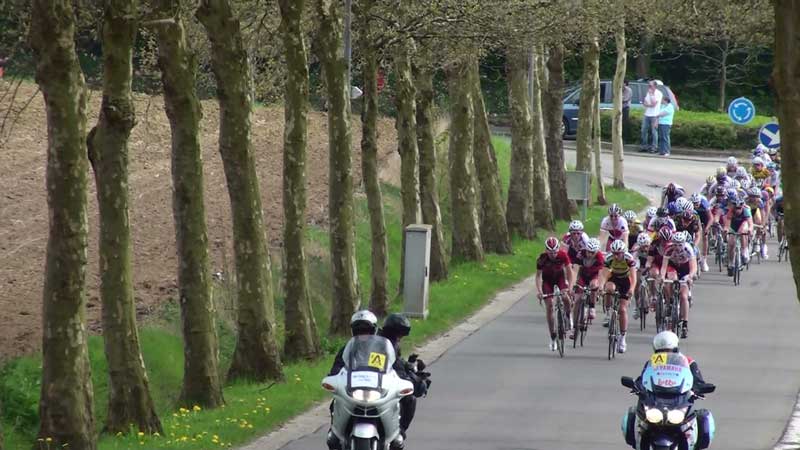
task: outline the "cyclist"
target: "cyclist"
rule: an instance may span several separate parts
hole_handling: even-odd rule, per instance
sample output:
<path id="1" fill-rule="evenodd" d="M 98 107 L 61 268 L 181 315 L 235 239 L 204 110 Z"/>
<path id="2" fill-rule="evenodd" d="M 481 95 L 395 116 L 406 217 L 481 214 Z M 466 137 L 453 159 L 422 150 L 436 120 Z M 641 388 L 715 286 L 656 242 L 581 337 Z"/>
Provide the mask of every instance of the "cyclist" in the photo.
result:
<path id="1" fill-rule="evenodd" d="M 771 158 L 769 154 L 769 149 L 764 145 L 759 143 L 752 153 L 754 158 L 758 157 L 762 159 L 765 163 L 771 162 Z"/>
<path id="2" fill-rule="evenodd" d="M 671 182 L 662 189 L 662 200 L 661 205 L 663 206 L 675 201 L 685 195 L 685 189 L 681 186 L 675 183 Z"/>
<path id="3" fill-rule="evenodd" d="M 684 231 L 674 233 L 671 238 L 671 244 L 668 246 L 664 255 L 660 272 L 660 278 L 665 278 L 675 281 L 684 281 L 687 283 L 680 286 L 680 320 L 679 329 L 681 338 L 686 338 L 688 334 L 688 320 L 689 302 L 691 283 L 697 272 L 697 264 L 695 252 L 691 245 L 687 240 L 687 233 Z M 668 284 L 664 286 L 665 296 L 669 299 L 672 295 L 672 290 L 674 286 Z"/>
<path id="4" fill-rule="evenodd" d="M 702 271 L 707 272 L 709 269 L 707 262 L 708 250 L 708 236 L 712 223 L 711 207 L 707 199 L 702 194 L 696 193 L 692 195 L 691 200 L 695 211 L 700 219 L 702 229 L 700 247 L 700 251 L 699 264 Z"/>
<path id="5" fill-rule="evenodd" d="M 774 213 L 776 217 L 778 242 L 782 242 L 784 237 L 784 222 L 783 218 L 784 214 L 784 206 L 783 197 L 784 196 L 780 195 L 775 198 L 775 203 L 773 209 Z"/>
<path id="6" fill-rule="evenodd" d="M 694 209 L 693 204 L 689 202 L 683 205 L 682 211 L 676 218 L 676 231 L 680 232 L 684 231 L 688 233 L 687 239 L 694 249 L 698 249 L 703 228 L 699 216 Z"/>
<path id="7" fill-rule="evenodd" d="M 740 185 L 737 190 L 741 188 L 741 185 L 747 182 L 752 183 L 752 179 L 749 173 L 745 167 L 739 166 L 737 170 L 736 174 L 733 181 L 738 181 Z"/>
<path id="8" fill-rule="evenodd" d="M 765 211 L 766 203 L 762 197 L 763 193 L 758 187 L 752 187 L 747 194 L 746 205 L 751 211 L 754 228 L 756 235 L 762 238 L 763 245 L 755 251 L 760 252 L 762 259 L 768 259 L 766 239 L 765 238 L 765 231 L 764 227 L 766 223 L 767 216 Z"/>
<path id="9" fill-rule="evenodd" d="M 579 265 L 575 287 L 576 294 L 578 294 L 578 287 L 590 290 L 588 320 L 594 320 L 596 316 L 595 306 L 596 302 L 596 292 L 599 287 L 599 275 L 601 271 L 605 266 L 605 256 L 600 250 L 600 243 L 596 238 L 592 238 L 578 256 L 573 262 Z M 572 316 L 577 319 L 579 312 L 577 302 Z"/>
<path id="10" fill-rule="evenodd" d="M 573 264 L 577 264 L 577 258 L 579 253 L 584 250 L 590 238 L 584 231 L 584 226 L 582 222 L 578 220 L 573 220 L 569 226 L 569 231 L 562 238 L 562 242 L 567 248 L 568 256 Z"/>
<path id="11" fill-rule="evenodd" d="M 638 284 L 643 283 L 646 278 L 648 269 L 647 264 L 648 255 L 650 250 L 652 241 L 648 233 L 643 232 L 639 234 L 637 241 L 631 249 L 631 252 L 637 260 L 637 266 L 639 270 Z M 634 319 L 639 319 L 639 309 L 634 307 Z"/>
<path id="12" fill-rule="evenodd" d="M 648 229 L 653 234 L 658 232 L 661 228 L 665 226 L 675 230 L 675 224 L 672 218 L 670 217 L 668 212 L 666 208 L 658 208 L 656 213 L 656 217 L 650 222 Z"/>
<path id="13" fill-rule="evenodd" d="M 771 148 L 768 152 L 771 158 L 772 162 L 774 162 L 779 170 L 780 170 L 781 162 L 781 158 L 779 150 L 779 148 Z"/>
<path id="14" fill-rule="evenodd" d="M 710 187 L 709 190 L 712 194 L 721 186 L 725 189 L 733 184 L 733 178 L 728 176 L 725 167 L 719 167 L 717 171 L 715 179 L 715 184 Z"/>
<path id="15" fill-rule="evenodd" d="M 751 210 L 745 203 L 744 199 L 737 197 L 732 200 L 732 207 L 726 212 L 725 221 L 728 225 L 728 260 L 728 276 L 733 276 L 734 267 L 733 266 L 733 259 L 736 234 L 741 234 L 742 247 L 741 245 L 742 260 L 745 265 L 749 262 L 749 253 L 748 248 L 749 234 L 752 229 L 753 221 Z"/>
<path id="16" fill-rule="evenodd" d="M 755 181 L 756 185 L 760 186 L 764 186 L 767 182 L 766 180 L 772 176 L 767 168 L 764 160 L 760 157 L 756 157 L 752 160 L 752 164 L 751 173 L 752 177 Z"/>
<path id="17" fill-rule="evenodd" d="M 716 182 L 717 181 L 715 176 L 711 175 L 706 179 L 706 183 L 701 187 L 699 191 L 701 195 L 708 197 L 713 195 L 713 191 L 712 189 Z"/>
<path id="18" fill-rule="evenodd" d="M 727 160 L 725 168 L 727 176 L 733 179 L 736 174 L 739 167 L 737 159 L 733 156 L 730 156 Z"/>
<path id="19" fill-rule="evenodd" d="M 657 231 L 656 238 L 652 240 L 652 241 L 645 266 L 645 272 L 648 273 L 651 278 L 658 279 L 666 250 L 671 241 L 671 238 L 675 231 L 667 226 L 664 226 Z M 651 298 L 651 310 L 655 310 L 655 298 Z M 655 286 L 651 286 L 651 292 L 655 292 Z"/>
<path id="20" fill-rule="evenodd" d="M 767 186 L 771 187 L 775 190 L 779 189 L 781 184 L 780 181 L 780 172 L 778 171 L 778 167 L 775 162 L 767 163 L 767 169 L 770 175 L 765 182 Z"/>
<path id="21" fill-rule="evenodd" d="M 537 268 L 536 281 L 537 295 L 541 305 L 543 298 L 546 304 L 546 311 L 548 326 L 550 334 L 550 342 L 549 347 L 551 351 L 557 350 L 553 311 L 553 297 L 544 298 L 544 296 L 553 294 L 555 285 L 559 287 L 563 304 L 566 311 L 571 311 L 569 287 L 573 277 L 573 272 L 567 250 L 561 248 L 559 241 L 556 237 L 551 236 L 545 240 L 545 252 L 540 255 L 537 260 Z M 571 322 L 569 328 L 573 328 Z"/>
<path id="22" fill-rule="evenodd" d="M 629 248 L 633 248 L 636 242 L 637 238 L 642 231 L 641 221 L 638 220 L 637 215 L 634 211 L 628 209 L 623 215 L 629 226 L 628 245 Z"/>
<path id="23" fill-rule="evenodd" d="M 605 286 L 606 299 L 605 304 L 608 309 L 612 306 L 612 296 L 615 291 L 619 293 L 620 298 L 619 305 L 619 320 L 620 338 L 617 351 L 623 354 L 626 350 L 627 313 L 628 299 L 632 288 L 636 285 L 637 273 L 635 269 L 636 265 L 636 259 L 628 252 L 626 243 L 622 240 L 614 240 L 610 246 L 611 256 L 606 259 L 605 264 L 605 269 L 601 276 L 601 283 Z"/>
<path id="24" fill-rule="evenodd" d="M 644 222 L 642 224 L 642 229 L 650 231 L 650 223 L 656 216 L 657 212 L 657 208 L 652 206 L 647 209 Z"/>
<path id="25" fill-rule="evenodd" d="M 608 209 L 608 216 L 603 219 L 600 226 L 600 236 L 599 238 L 601 245 L 605 242 L 604 248 L 608 251 L 613 241 L 618 239 L 624 242 L 628 241 L 629 230 L 627 221 L 621 216 L 622 211 L 618 204 L 612 204 Z"/>

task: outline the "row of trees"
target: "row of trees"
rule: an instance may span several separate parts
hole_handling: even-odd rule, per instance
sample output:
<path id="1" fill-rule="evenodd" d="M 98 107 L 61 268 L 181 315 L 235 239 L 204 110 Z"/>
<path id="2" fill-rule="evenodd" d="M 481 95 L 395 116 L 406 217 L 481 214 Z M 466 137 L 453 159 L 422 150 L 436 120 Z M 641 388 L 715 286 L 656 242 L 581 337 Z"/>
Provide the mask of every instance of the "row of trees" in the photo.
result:
<path id="1" fill-rule="evenodd" d="M 106 0 L 102 6 L 103 102 L 98 123 L 87 133 L 86 88 L 75 50 L 75 18 L 70 0 L 33 0 L 29 38 L 37 60 L 36 78 L 46 99 L 49 137 L 47 179 L 50 226 L 45 274 L 40 438 L 53 438 L 53 446 L 87 449 L 96 448 L 85 324 L 85 271 L 87 255 L 87 168 L 92 165 L 100 209 L 101 289 L 105 350 L 109 365 L 109 415 L 103 429 L 112 433 L 129 431 L 131 425 L 146 433 L 160 432 L 136 331 L 128 215 L 128 138 L 136 120 L 131 91 L 136 32 L 149 29 L 157 38 L 157 61 L 172 137 L 173 210 L 180 265 L 178 275 L 185 359 L 180 405 L 213 408 L 224 404 L 211 294 L 198 125 L 202 113 L 197 94 L 198 49 L 190 36 L 196 22 L 205 34 L 220 107 L 219 149 L 229 190 L 234 227 L 238 339 L 227 379 L 281 380 L 283 360 L 312 359 L 321 355 L 317 326 L 311 310 L 304 253 L 306 128 L 309 99 L 309 59 L 316 58 L 321 65 L 328 108 L 330 249 L 332 272 L 330 333 L 342 336 L 349 332 L 349 318 L 362 301 L 356 271 L 349 65 L 343 51 L 343 0 L 278 0 L 284 76 L 285 117 L 283 190 L 286 300 L 283 351 L 278 343 L 267 244 L 250 132 L 254 77 L 240 20 L 249 5 L 228 0 L 201 0 L 198 6 L 163 0 L 141 5 L 135 0 Z M 614 123 L 615 184 L 624 185 L 620 97 L 625 65 L 625 33 L 668 31 L 666 9 L 657 3 L 610 0 L 536 2 L 525 0 L 447 0 L 395 2 L 356 0 L 354 6 L 356 47 L 363 80 L 362 178 L 369 208 L 372 243 L 370 309 L 384 315 L 395 288 L 388 286 L 386 229 L 377 166 L 378 73 L 381 67 L 391 67 L 401 163 L 403 225 L 420 222 L 433 225 L 431 279 L 446 279 L 450 261 L 481 260 L 485 252 L 510 253 L 513 235 L 533 239 L 538 229 L 552 229 L 556 220 L 570 218 L 561 130 L 566 48 L 580 48 L 584 63 L 578 137 L 577 169 L 599 174 L 599 42 L 614 41 L 617 52 Z M 507 58 L 508 95 L 512 121 L 511 183 L 504 203 L 479 74 L 479 57 L 485 49 L 503 50 Z M 445 231 L 437 193 L 435 125 L 436 84 L 443 73 L 449 102 L 448 165 L 451 223 Z M 694 2 L 686 1 L 670 13 L 695 17 Z M 447 252 L 446 231 L 453 237 Z"/>

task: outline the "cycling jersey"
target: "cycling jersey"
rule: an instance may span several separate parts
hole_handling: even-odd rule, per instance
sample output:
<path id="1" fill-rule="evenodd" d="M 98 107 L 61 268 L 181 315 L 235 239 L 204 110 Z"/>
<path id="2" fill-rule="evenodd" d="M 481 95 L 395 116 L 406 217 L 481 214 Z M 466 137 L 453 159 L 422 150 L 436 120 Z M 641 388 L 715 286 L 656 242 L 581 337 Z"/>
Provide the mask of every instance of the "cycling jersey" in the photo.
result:
<path id="1" fill-rule="evenodd" d="M 577 263 L 576 260 L 579 253 L 585 249 L 590 237 L 583 231 L 580 236 L 577 240 L 572 237 L 571 233 L 567 233 L 563 236 L 562 241 L 567 247 L 568 255 L 573 263 Z"/>
<path id="2" fill-rule="evenodd" d="M 638 244 L 632 248 L 632 252 L 638 260 L 638 266 L 641 268 L 645 267 L 647 259 L 651 246 L 647 246 L 647 248 L 640 247 Z"/>
<path id="3" fill-rule="evenodd" d="M 784 214 L 784 206 L 783 195 L 776 197 L 774 205 L 774 209 L 777 214 Z"/>
<path id="4" fill-rule="evenodd" d="M 565 249 L 560 249 L 554 258 L 552 258 L 546 253 L 541 254 L 537 260 L 537 269 L 542 275 L 543 280 L 550 281 L 557 281 L 565 276 L 564 269 L 572 263 Z"/>
<path id="5" fill-rule="evenodd" d="M 671 243 L 666 249 L 665 256 L 669 258 L 669 263 L 675 265 L 676 267 L 688 264 L 696 256 L 692 245 L 687 242 L 682 244 Z"/>
<path id="6" fill-rule="evenodd" d="M 597 277 L 600 272 L 605 266 L 605 255 L 601 252 L 595 252 L 597 253 L 590 258 L 584 250 L 578 256 L 576 263 L 580 265 L 577 281 L 578 285 L 585 287 L 594 279 Z"/>
<path id="7" fill-rule="evenodd" d="M 658 232 L 662 227 L 666 226 L 672 230 L 676 230 L 676 225 L 673 219 L 668 217 L 655 217 L 650 223 L 648 227 L 648 231 L 652 233 Z"/>
<path id="8" fill-rule="evenodd" d="M 628 248 L 632 249 L 636 244 L 639 235 L 642 231 L 642 226 L 639 224 L 632 224 L 630 228 L 628 239 Z"/>
<path id="9" fill-rule="evenodd" d="M 626 219 L 622 217 L 618 217 L 614 222 L 607 216 L 602 220 L 600 229 L 608 232 L 613 239 L 617 239 L 621 238 L 624 233 L 629 230 L 628 225 Z"/>
<path id="10" fill-rule="evenodd" d="M 731 208 L 728 212 L 726 217 L 729 224 L 729 228 L 736 233 L 740 229 L 742 224 L 752 218 L 752 214 L 750 209 L 746 204 L 741 213 L 737 214 L 736 213 L 734 208 Z"/>
<path id="11" fill-rule="evenodd" d="M 764 167 L 759 171 L 754 170 L 756 169 L 751 169 L 751 175 L 753 179 L 757 182 L 762 181 L 770 177 L 770 173 L 768 169 Z"/>
<path id="12" fill-rule="evenodd" d="M 619 278 L 628 277 L 631 269 L 636 267 L 636 259 L 629 252 L 625 252 L 621 260 L 614 255 L 609 256 L 605 261 L 605 267 L 610 269 L 612 279 L 613 278 Z"/>
<path id="13" fill-rule="evenodd" d="M 700 218 L 696 213 L 688 220 L 681 214 L 676 221 L 677 231 L 687 231 L 693 238 L 699 234 L 702 228 L 701 225 Z"/>
<path id="14" fill-rule="evenodd" d="M 663 259 L 666 249 L 667 243 L 666 243 L 660 239 L 655 239 L 651 245 L 648 255 L 653 258 L 653 266 L 659 269 L 662 264 Z"/>

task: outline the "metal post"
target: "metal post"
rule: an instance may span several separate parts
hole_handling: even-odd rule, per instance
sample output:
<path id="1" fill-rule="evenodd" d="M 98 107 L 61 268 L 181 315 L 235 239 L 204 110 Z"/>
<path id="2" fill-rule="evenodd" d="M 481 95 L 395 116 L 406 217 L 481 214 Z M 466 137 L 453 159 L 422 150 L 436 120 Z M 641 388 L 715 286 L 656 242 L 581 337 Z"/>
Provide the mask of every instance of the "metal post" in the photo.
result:
<path id="1" fill-rule="evenodd" d="M 352 48 L 351 35 L 352 11 L 352 0 L 345 0 L 345 7 L 344 24 L 345 28 L 344 33 L 344 57 L 346 61 L 347 73 L 346 81 L 348 101 L 350 100 L 352 87 L 351 74 Z"/>

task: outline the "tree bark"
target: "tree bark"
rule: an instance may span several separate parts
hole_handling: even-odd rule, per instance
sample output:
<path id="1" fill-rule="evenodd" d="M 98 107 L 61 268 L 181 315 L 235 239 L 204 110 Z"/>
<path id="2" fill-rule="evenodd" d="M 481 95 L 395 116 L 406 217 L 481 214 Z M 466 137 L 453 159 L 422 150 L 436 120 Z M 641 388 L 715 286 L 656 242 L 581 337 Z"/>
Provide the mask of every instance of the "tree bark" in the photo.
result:
<path id="1" fill-rule="evenodd" d="M 627 61 L 627 55 L 624 25 L 624 19 L 622 19 L 615 34 L 615 39 L 617 55 L 615 75 L 613 81 L 612 141 L 613 165 L 613 186 L 616 188 L 624 188 L 624 152 L 622 110 L 622 97 Z"/>
<path id="2" fill-rule="evenodd" d="M 398 137 L 398 149 L 401 159 L 401 171 L 402 225 L 401 269 L 399 287 L 399 293 L 403 291 L 405 259 L 405 229 L 408 225 L 421 223 L 421 210 L 419 188 L 419 153 L 417 145 L 416 124 L 416 93 L 411 70 L 411 54 L 413 42 L 406 38 L 399 46 L 394 57 L 394 66 L 396 74 L 396 89 L 395 98 L 397 110 L 396 126 Z"/>
<path id="3" fill-rule="evenodd" d="M 576 170 L 580 171 L 591 172 L 591 160 L 594 112 L 595 110 L 596 89 L 594 77 L 598 70 L 599 60 L 599 53 L 598 40 L 595 38 L 586 44 L 583 56 L 583 66 L 582 83 L 580 99 L 578 124 L 576 140 Z"/>
<path id="4" fill-rule="evenodd" d="M 501 254 L 508 254 L 512 252 L 511 241 L 506 221 L 495 151 L 491 141 L 491 134 L 480 82 L 479 63 L 478 58 L 471 58 L 469 65 L 470 83 L 473 89 L 472 93 L 474 114 L 473 156 L 475 164 L 477 180 L 480 188 L 480 215 L 480 232 L 484 251 Z"/>
<path id="5" fill-rule="evenodd" d="M 377 51 L 369 38 L 373 31 L 373 18 L 368 13 L 374 4 L 373 0 L 363 1 L 362 11 L 358 14 L 362 21 L 362 32 L 361 47 L 363 54 L 364 97 L 362 115 L 361 166 L 370 219 L 371 241 L 371 277 L 370 310 L 381 317 L 387 314 L 389 305 L 388 282 L 388 247 L 381 188 L 378 169 L 377 122 L 379 111 L 378 73 L 379 63 Z"/>
<path id="6" fill-rule="evenodd" d="M 314 359 L 320 355 L 320 343 L 308 288 L 308 280 L 304 250 L 306 198 L 306 180 L 307 116 L 309 89 L 308 57 L 302 23 L 305 0 L 280 0 L 281 26 L 284 47 L 287 75 L 285 87 L 285 119 L 283 165 L 283 205 L 285 220 L 283 233 L 285 254 L 284 279 L 286 294 L 284 312 L 285 325 L 284 354 L 287 360 Z"/>
<path id="7" fill-rule="evenodd" d="M 642 41 L 640 44 L 639 53 L 636 58 L 635 65 L 637 78 L 643 79 L 649 77 L 650 70 L 651 56 L 653 45 L 653 36 L 650 32 L 645 32 L 642 37 Z"/>
<path id="8" fill-rule="evenodd" d="M 547 81 L 542 83 L 544 87 L 542 101 L 545 120 L 544 121 L 546 140 L 546 148 L 550 188 L 554 219 L 559 220 L 570 220 L 570 202 L 567 195 L 566 176 L 566 168 L 564 158 L 562 129 L 563 119 L 564 67 L 563 69 L 564 48 L 560 44 L 550 48 L 546 64 Z"/>
<path id="9" fill-rule="evenodd" d="M 543 63 L 543 56 L 535 51 L 531 55 L 531 74 L 530 78 L 533 143 L 532 161 L 533 163 L 534 211 L 535 225 L 546 230 L 554 230 L 555 226 L 550 188 L 548 178 L 548 164 L 545 146 L 544 115 L 542 104 L 542 81 L 539 68 Z"/>
<path id="10" fill-rule="evenodd" d="M 432 226 L 430 265 L 429 277 L 431 281 L 440 281 L 448 278 L 448 267 L 447 256 L 443 234 L 443 227 L 440 209 L 436 179 L 436 149 L 433 126 L 433 105 L 434 99 L 433 76 L 432 70 L 415 67 L 414 72 L 417 89 L 417 108 L 416 112 L 417 134 L 420 164 L 420 192 L 423 222 Z"/>
<path id="11" fill-rule="evenodd" d="M 43 295 L 43 321 L 42 374 L 39 410 L 40 425 L 38 437 L 52 439 L 53 448 L 96 449 L 92 404 L 93 393 L 87 345 L 85 310 L 86 297 L 85 278 L 87 259 L 87 181 L 86 112 L 87 94 L 84 80 L 75 50 L 75 20 L 71 2 L 63 0 L 33 0 L 29 40 L 36 57 L 36 80 L 43 93 L 46 106 L 48 136 L 46 182 L 48 196 L 49 226 Z"/>
<path id="12" fill-rule="evenodd" d="M 158 62 L 161 70 L 166 114 L 169 120 L 172 134 L 173 209 L 179 265 L 178 279 L 184 342 L 184 374 L 182 390 L 178 399 L 179 404 L 190 407 L 196 405 L 213 408 L 224 404 L 219 374 L 218 343 L 216 332 L 214 304 L 210 291 L 208 248 L 203 191 L 202 154 L 199 139 L 199 122 L 203 113 L 195 89 L 197 63 L 186 39 L 183 23 L 178 12 L 178 3 L 174 0 L 160 0 L 159 7 L 164 16 L 173 18 L 174 22 L 159 25 L 158 31 Z"/>
<path id="13" fill-rule="evenodd" d="M 603 180 L 601 153 L 601 123 L 600 110 L 599 106 L 601 101 L 600 96 L 600 88 L 599 71 L 594 75 L 595 83 L 595 96 L 592 128 L 593 136 L 592 140 L 595 166 L 595 176 L 597 183 L 597 203 L 604 206 L 606 203 L 605 186 Z"/>
<path id="14" fill-rule="evenodd" d="M 480 261 L 484 258 L 476 206 L 477 201 L 473 177 L 474 168 L 472 147 L 474 140 L 474 111 L 473 90 L 470 84 L 469 65 L 468 60 L 462 60 L 447 68 L 447 74 L 451 107 L 451 118 L 449 144 L 449 163 L 452 230 L 452 258 L 457 261 Z"/>
<path id="15" fill-rule="evenodd" d="M 132 92 L 132 58 L 137 29 L 136 19 L 138 6 L 136 0 L 108 0 L 104 5 L 102 32 L 103 56 L 103 97 L 99 120 L 87 139 L 88 153 L 95 177 L 100 218 L 99 250 L 101 273 L 101 293 L 104 348 L 109 370 L 108 411 L 104 430 L 111 434 L 130 432 L 132 426 L 145 433 L 163 432 L 149 389 L 149 383 L 140 349 L 132 277 L 132 248 L 130 235 L 128 186 L 129 160 L 128 141 L 136 120 Z"/>
<path id="16" fill-rule="evenodd" d="M 250 67 L 238 19 L 235 17 L 229 0 L 202 0 L 195 15 L 205 28 L 211 44 L 211 61 L 217 84 L 217 95 L 220 107 L 219 150 L 222 158 L 233 218 L 233 231 L 237 289 L 237 341 L 227 379 L 246 379 L 256 381 L 279 380 L 284 377 L 276 338 L 271 268 L 261 203 L 261 197 L 251 138 L 251 113 L 252 109 Z"/>
<path id="17" fill-rule="evenodd" d="M 343 10 L 341 2 L 336 0 L 316 0 L 316 8 L 319 22 L 320 60 L 322 64 L 329 107 L 328 116 L 329 144 L 329 195 L 330 237 L 333 289 L 330 334 L 344 336 L 350 336 L 350 318 L 360 304 L 355 250 L 355 233 L 353 197 L 350 116 L 351 112 L 350 91 L 347 81 L 347 62 L 343 56 L 342 19 Z"/>
<path id="18" fill-rule="evenodd" d="M 782 163 L 784 190 L 785 229 L 790 247 L 792 270 L 796 286 L 800 293 L 800 121 L 800 67 L 798 63 L 800 56 L 800 4 L 790 0 L 776 0 L 774 4 L 775 20 L 775 58 L 772 78 L 776 93 L 782 145 L 781 150 L 783 156 Z"/>
<path id="19" fill-rule="evenodd" d="M 720 69 L 719 92 L 719 106 L 718 104 L 719 111 L 724 112 L 726 109 L 726 99 L 727 75 L 727 62 L 729 54 L 729 40 L 725 39 L 723 42 L 720 61 Z"/>
<path id="20" fill-rule="evenodd" d="M 529 61 L 527 51 L 522 48 L 509 48 L 507 52 L 507 72 L 509 95 L 509 107 L 511 114 L 511 132 L 512 136 L 510 178 L 506 214 L 506 220 L 510 231 L 526 239 L 533 239 L 536 235 L 535 230 L 533 172 L 533 135 L 530 102 L 527 79 Z"/>

